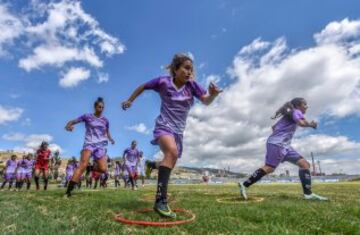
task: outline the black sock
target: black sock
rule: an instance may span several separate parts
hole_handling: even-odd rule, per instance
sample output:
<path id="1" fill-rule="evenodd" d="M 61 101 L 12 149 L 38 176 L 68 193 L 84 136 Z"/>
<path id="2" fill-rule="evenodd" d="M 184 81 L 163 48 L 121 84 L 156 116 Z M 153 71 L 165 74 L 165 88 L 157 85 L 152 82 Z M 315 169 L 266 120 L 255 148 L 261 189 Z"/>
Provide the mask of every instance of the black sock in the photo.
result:
<path id="1" fill-rule="evenodd" d="M 299 176 L 302 186 L 304 194 L 308 195 L 312 194 L 311 187 L 311 177 L 310 170 L 308 169 L 299 169 Z"/>
<path id="2" fill-rule="evenodd" d="M 134 186 L 134 181 L 133 177 L 129 177 L 129 180 L 133 189 Z"/>
<path id="3" fill-rule="evenodd" d="M 67 190 L 66 193 L 68 196 L 71 196 L 71 191 L 73 190 L 77 183 L 71 180 L 68 184 Z"/>
<path id="4" fill-rule="evenodd" d="M 36 186 L 36 188 L 38 191 L 40 186 L 39 185 L 39 178 L 40 177 L 36 176 L 34 178 Z"/>
<path id="5" fill-rule="evenodd" d="M 9 182 L 9 189 L 11 189 L 13 182 Z"/>
<path id="6" fill-rule="evenodd" d="M 44 181 L 44 190 L 47 190 L 48 182 L 48 178 L 45 178 Z"/>
<path id="7" fill-rule="evenodd" d="M 19 184 L 20 186 L 20 184 L 21 183 L 16 181 L 15 186 L 16 189 L 20 188 Z"/>
<path id="8" fill-rule="evenodd" d="M 148 161 L 150 160 L 146 161 L 146 163 L 148 166 L 149 167 L 153 169 L 157 169 L 157 165 L 155 161 Z"/>
<path id="9" fill-rule="evenodd" d="M 29 190 L 31 185 L 31 183 L 29 181 L 27 184 L 27 190 Z"/>
<path id="10" fill-rule="evenodd" d="M 172 169 L 169 168 L 164 166 L 160 166 L 159 168 L 158 177 L 157 189 L 156 198 L 156 202 L 158 202 L 161 200 L 166 200 L 167 198 L 167 191 L 168 183 Z"/>
<path id="11" fill-rule="evenodd" d="M 243 184 L 246 187 L 248 187 L 260 180 L 261 178 L 267 174 L 262 168 L 257 169 Z"/>
<path id="12" fill-rule="evenodd" d="M 2 189 L 4 188 L 7 181 L 4 181 L 1 186 L 1 190 Z"/>
<path id="13" fill-rule="evenodd" d="M 23 181 L 19 183 L 19 188 L 22 189 L 24 182 Z"/>

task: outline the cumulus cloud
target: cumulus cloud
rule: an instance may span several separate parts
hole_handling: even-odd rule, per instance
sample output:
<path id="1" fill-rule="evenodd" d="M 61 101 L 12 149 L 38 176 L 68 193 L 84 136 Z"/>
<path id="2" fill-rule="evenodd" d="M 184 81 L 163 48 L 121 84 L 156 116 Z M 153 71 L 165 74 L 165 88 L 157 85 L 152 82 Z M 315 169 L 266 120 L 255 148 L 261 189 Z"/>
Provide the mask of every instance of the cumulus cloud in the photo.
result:
<path id="1" fill-rule="evenodd" d="M 73 87 L 77 86 L 81 81 L 87 80 L 90 76 L 90 71 L 83 68 L 70 68 L 63 76 L 60 80 L 59 83 L 59 85 L 66 88 Z"/>
<path id="2" fill-rule="evenodd" d="M 52 151 L 62 151 L 62 149 L 59 145 L 55 143 L 50 143 L 53 141 L 53 137 L 51 135 L 47 134 L 36 134 L 26 135 L 22 133 L 8 133 L 10 134 L 5 134 L 1 137 L 5 140 L 10 141 L 19 141 L 23 142 L 23 146 L 18 146 L 14 147 L 15 152 L 16 151 L 27 152 L 35 152 L 39 147 L 42 141 L 45 141 L 49 143 L 49 149 Z"/>
<path id="3" fill-rule="evenodd" d="M 0 106 L 0 124 L 5 124 L 5 123 L 18 120 L 21 116 L 24 110 L 20 108 L 5 107 L 1 105 Z"/>
<path id="4" fill-rule="evenodd" d="M 97 82 L 100 83 L 105 83 L 109 81 L 109 75 L 106 73 L 98 73 L 98 75 Z"/>
<path id="5" fill-rule="evenodd" d="M 234 58 L 233 63 L 227 70 L 227 74 L 233 81 L 211 106 L 196 105 L 191 111 L 188 120 L 184 141 L 184 156 L 180 164 L 226 167 L 230 165 L 234 170 L 250 172 L 261 165 L 264 161 L 266 139 L 271 133 L 270 126 L 275 123 L 270 118 L 283 103 L 295 97 L 303 97 L 307 99 L 310 107 L 306 115 L 308 119 L 315 119 L 320 121 L 327 117 L 336 120 L 352 115 L 360 115 L 360 56 L 353 53 L 356 46 L 360 48 L 360 21 L 351 21 L 346 19 L 339 22 L 332 22 L 324 28 L 321 32 L 314 35 L 316 43 L 313 47 L 303 49 L 289 48 L 285 37 L 281 37 L 272 42 L 264 41 L 259 38 L 240 49 Z M 341 155 L 345 152 L 356 154 L 360 153 L 359 143 L 344 136 L 338 136 L 320 135 L 310 130 L 298 133 L 294 141 L 294 146 L 307 157 L 311 151 L 316 151 L 322 154 L 322 158 L 331 155 Z"/>
<path id="6" fill-rule="evenodd" d="M 150 132 L 149 128 L 147 127 L 146 126 L 144 123 L 138 123 L 140 124 L 136 124 L 131 126 L 124 127 L 129 130 L 130 130 L 143 134 L 149 134 Z"/>
<path id="7" fill-rule="evenodd" d="M 103 66 L 105 57 L 110 57 L 114 55 L 124 53 L 125 47 L 117 38 L 105 32 L 100 26 L 98 21 L 89 14 L 84 11 L 79 0 L 58 0 L 36 1 L 32 0 L 24 4 L 17 14 L 12 13 L 8 10 L 14 6 L 11 2 L 7 4 L 0 4 L 0 29 L 2 33 L 0 36 L 0 55 L 5 52 L 4 47 L 10 45 L 16 40 L 18 40 L 23 54 L 18 63 L 19 67 L 29 72 L 38 69 L 42 69 L 48 67 L 64 67 L 67 71 L 74 63 L 79 64 L 89 70 L 97 70 Z M 12 47 L 7 47 L 8 51 Z"/>

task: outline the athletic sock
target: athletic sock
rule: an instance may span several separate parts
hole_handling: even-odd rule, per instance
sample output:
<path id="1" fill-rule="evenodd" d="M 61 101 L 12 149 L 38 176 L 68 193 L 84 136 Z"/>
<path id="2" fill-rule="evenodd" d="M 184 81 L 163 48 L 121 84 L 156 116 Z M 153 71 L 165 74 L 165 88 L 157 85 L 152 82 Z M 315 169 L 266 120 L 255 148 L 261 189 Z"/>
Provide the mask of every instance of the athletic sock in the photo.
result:
<path id="1" fill-rule="evenodd" d="M 27 184 L 27 190 L 29 190 L 31 185 L 31 183 L 29 181 Z"/>
<path id="2" fill-rule="evenodd" d="M 34 178 L 36 186 L 36 188 L 38 191 L 40 187 L 39 184 L 39 178 L 40 177 L 36 176 Z"/>
<path id="3" fill-rule="evenodd" d="M 67 190 L 66 193 L 68 196 L 71 196 L 71 193 L 74 188 L 75 187 L 77 183 L 71 180 L 68 184 Z"/>
<path id="4" fill-rule="evenodd" d="M 299 169 L 299 176 L 302 186 L 304 194 L 308 195 L 312 194 L 311 187 L 311 177 L 310 170 L 308 169 Z"/>
<path id="5" fill-rule="evenodd" d="M 166 200 L 167 198 L 167 189 L 170 176 L 171 172 L 172 169 L 164 166 L 160 166 L 159 168 L 158 177 L 157 189 L 156 198 L 156 202 L 158 202 L 162 200 Z"/>
<path id="6" fill-rule="evenodd" d="M 45 178 L 44 181 L 44 190 L 47 190 L 48 184 L 48 178 Z"/>
<path id="7" fill-rule="evenodd" d="M 257 169 L 243 184 L 246 187 L 248 187 L 260 180 L 261 178 L 267 174 L 262 168 Z"/>

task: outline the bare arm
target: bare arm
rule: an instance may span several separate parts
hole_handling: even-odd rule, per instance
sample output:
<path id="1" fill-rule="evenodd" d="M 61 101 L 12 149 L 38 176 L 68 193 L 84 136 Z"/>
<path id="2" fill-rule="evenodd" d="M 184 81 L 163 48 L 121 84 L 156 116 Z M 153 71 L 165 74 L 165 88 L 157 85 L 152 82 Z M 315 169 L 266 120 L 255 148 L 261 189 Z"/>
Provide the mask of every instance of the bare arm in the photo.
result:
<path id="1" fill-rule="evenodd" d="M 111 130 L 107 129 L 107 136 L 108 138 L 111 143 L 111 144 L 115 144 L 115 142 L 112 137 L 110 133 L 110 131 Z"/>
<path id="2" fill-rule="evenodd" d="M 318 128 L 317 127 L 317 122 L 313 121 L 309 122 L 308 121 L 304 119 L 300 119 L 297 123 L 299 126 L 304 127 L 310 127 L 314 129 Z"/>
<path id="3" fill-rule="evenodd" d="M 67 123 L 65 127 L 65 130 L 70 131 L 72 131 L 74 129 L 74 125 L 79 123 L 79 120 L 78 122 L 75 118 L 75 120 L 72 120 Z"/>
<path id="4" fill-rule="evenodd" d="M 122 106 L 123 110 L 125 110 L 131 107 L 132 103 L 145 89 L 144 85 L 140 85 L 142 86 L 137 87 L 133 93 L 131 95 L 126 101 L 122 102 Z"/>
<path id="5" fill-rule="evenodd" d="M 210 105 L 213 101 L 222 91 L 222 90 L 213 83 L 210 83 L 208 90 L 208 93 L 200 98 L 201 102 L 206 105 Z"/>

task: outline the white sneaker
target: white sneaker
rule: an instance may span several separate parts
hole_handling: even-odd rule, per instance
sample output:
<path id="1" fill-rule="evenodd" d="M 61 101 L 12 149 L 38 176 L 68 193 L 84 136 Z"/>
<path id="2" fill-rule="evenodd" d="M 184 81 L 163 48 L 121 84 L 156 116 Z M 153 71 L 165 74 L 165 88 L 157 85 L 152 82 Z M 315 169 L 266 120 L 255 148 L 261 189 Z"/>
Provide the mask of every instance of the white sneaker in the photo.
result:
<path id="1" fill-rule="evenodd" d="M 246 192 L 246 188 L 243 184 L 243 182 L 239 182 L 238 185 L 240 189 L 240 194 L 243 198 L 243 199 L 247 200 L 248 198 Z"/>
<path id="2" fill-rule="evenodd" d="M 327 198 L 313 193 L 309 195 L 304 194 L 304 199 L 307 200 L 313 200 L 326 201 L 329 199 Z"/>

